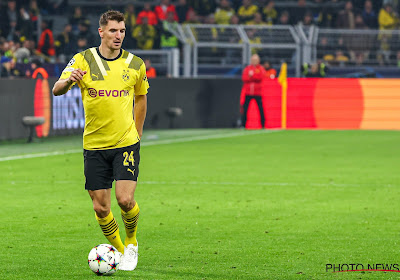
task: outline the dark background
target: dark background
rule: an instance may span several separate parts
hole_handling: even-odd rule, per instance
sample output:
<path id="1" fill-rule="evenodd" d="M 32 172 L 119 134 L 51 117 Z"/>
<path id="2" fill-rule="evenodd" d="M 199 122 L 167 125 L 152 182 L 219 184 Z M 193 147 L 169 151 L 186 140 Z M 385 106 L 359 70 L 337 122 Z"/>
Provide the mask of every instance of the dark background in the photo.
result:
<path id="1" fill-rule="evenodd" d="M 173 128 L 224 128 L 236 126 L 236 122 L 239 117 L 239 101 L 242 82 L 240 79 L 181 79 L 157 78 L 150 80 L 150 87 L 148 97 L 148 111 L 145 126 L 146 129 L 152 128 L 163 129 L 169 128 L 171 125 L 170 119 L 166 113 L 169 107 L 178 107 L 182 109 L 183 114 L 175 118 L 172 123 Z M 16 79 L 12 80 L 4 79 L 0 79 L 0 117 L 1 121 L 0 130 L 0 140 L 7 140 L 20 138 L 24 138 L 28 136 L 28 129 L 22 125 L 22 117 L 25 116 L 33 115 L 33 103 L 35 80 L 23 79 Z M 51 123 L 50 135 L 61 135 L 82 133 L 82 129 L 75 129 L 53 130 L 53 123 Z M 51 78 L 49 80 L 50 90 L 57 79 Z"/>

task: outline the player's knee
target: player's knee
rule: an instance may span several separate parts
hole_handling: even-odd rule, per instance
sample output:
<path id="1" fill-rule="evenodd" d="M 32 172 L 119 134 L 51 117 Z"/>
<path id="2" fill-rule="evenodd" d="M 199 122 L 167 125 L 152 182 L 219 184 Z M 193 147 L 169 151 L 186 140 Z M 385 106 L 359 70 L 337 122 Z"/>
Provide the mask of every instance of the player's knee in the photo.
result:
<path id="1" fill-rule="evenodd" d="M 101 218 L 105 218 L 110 212 L 110 207 L 108 205 L 104 205 L 99 203 L 95 203 L 94 201 L 93 206 L 93 208 L 96 213 L 97 216 Z"/>
<path id="2" fill-rule="evenodd" d="M 129 210 L 134 207 L 133 202 L 133 197 L 127 196 L 122 197 L 118 198 L 118 203 L 121 209 L 123 209 L 125 211 Z"/>

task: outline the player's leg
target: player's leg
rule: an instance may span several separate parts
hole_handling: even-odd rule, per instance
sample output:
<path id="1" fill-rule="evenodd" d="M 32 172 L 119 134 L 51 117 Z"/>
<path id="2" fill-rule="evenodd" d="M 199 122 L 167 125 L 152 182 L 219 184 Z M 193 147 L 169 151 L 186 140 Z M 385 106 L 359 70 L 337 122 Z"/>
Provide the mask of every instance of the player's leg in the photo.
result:
<path id="1" fill-rule="evenodd" d="M 121 214 L 125 227 L 126 232 L 125 245 L 126 247 L 130 244 L 137 246 L 136 234 L 137 232 L 137 225 L 140 211 L 139 207 L 134 198 L 134 193 L 136 188 L 137 182 L 128 180 L 118 180 L 116 183 L 116 198 L 121 209 Z"/>
<path id="2" fill-rule="evenodd" d="M 255 96 L 255 99 L 257 103 L 259 111 L 261 124 L 262 128 L 264 128 L 265 124 L 264 107 L 263 109 L 262 98 L 261 96 Z"/>
<path id="3" fill-rule="evenodd" d="M 96 218 L 105 236 L 108 240 L 119 252 L 124 253 L 124 247 L 120 237 L 119 228 L 118 224 L 116 221 L 110 208 L 111 202 L 111 189 L 101 189 L 93 191 L 89 190 L 88 192 L 92 200 Z"/>
<path id="4" fill-rule="evenodd" d="M 84 150 L 84 165 L 86 181 L 85 188 L 88 192 L 92 200 L 96 218 L 105 236 L 108 240 L 116 249 L 122 253 L 124 253 L 124 246 L 120 238 L 119 227 L 114 217 L 110 207 L 111 203 L 111 191 L 113 175 L 112 170 L 112 165 L 107 160 L 105 151 L 92 151 Z"/>
<path id="5" fill-rule="evenodd" d="M 123 261 L 120 266 L 120 270 L 133 270 L 136 268 L 138 259 L 138 244 L 136 239 L 137 227 L 139 215 L 139 207 L 134 197 L 139 171 L 140 153 L 139 155 L 140 146 L 139 142 L 131 146 L 119 149 L 115 155 L 113 164 L 114 176 L 116 182 L 115 186 L 116 198 L 121 209 L 122 218 L 124 222 L 126 233 L 125 245 L 126 245 Z"/>
<path id="6" fill-rule="evenodd" d="M 134 198 L 134 194 L 136 187 L 136 181 L 124 180 L 118 180 L 115 187 L 116 193 L 116 197 L 119 205 L 121 209 L 121 215 L 124 222 L 126 233 L 124 254 L 123 259 L 120 265 L 120 270 L 131 271 L 135 269 L 137 265 L 138 261 L 138 243 L 136 238 L 138 218 L 139 218 L 139 207 Z"/>

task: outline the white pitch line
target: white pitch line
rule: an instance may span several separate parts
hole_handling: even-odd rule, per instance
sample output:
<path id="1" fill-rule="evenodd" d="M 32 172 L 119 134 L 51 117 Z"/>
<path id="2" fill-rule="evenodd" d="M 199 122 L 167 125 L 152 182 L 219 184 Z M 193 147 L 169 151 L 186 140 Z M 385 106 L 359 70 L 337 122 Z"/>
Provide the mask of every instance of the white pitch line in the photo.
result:
<path id="1" fill-rule="evenodd" d="M 170 139 L 155 141 L 141 143 L 141 146 L 150 146 L 159 145 L 188 142 L 206 140 L 227 138 L 231 137 L 244 136 L 259 134 L 277 132 L 282 130 L 257 130 L 253 131 L 246 131 L 236 132 L 224 134 L 217 134 L 197 136 L 189 137 L 174 139 Z M 83 153 L 83 149 L 73 149 L 69 150 L 49 152 L 19 155 L 4 157 L 0 157 L 0 162 L 16 160 L 34 158 L 46 157 L 60 155 L 79 153 Z"/>
<path id="2" fill-rule="evenodd" d="M 35 158 L 52 156 L 69 154 L 78 153 L 80 152 L 83 153 L 83 150 L 81 149 L 76 149 L 72 150 L 58 151 L 42 153 L 28 154 L 12 156 L 4 157 L 0 158 L 0 162 L 5 161 L 9 161 L 23 159 Z"/>
<path id="3" fill-rule="evenodd" d="M 186 181 L 188 182 L 180 181 L 170 181 L 172 182 L 164 181 L 140 181 L 139 179 L 138 184 L 159 185 L 229 185 L 250 186 L 248 185 L 255 186 L 296 186 L 303 185 L 319 187 L 323 187 L 327 186 L 332 187 L 362 187 L 370 185 L 368 184 L 357 184 L 335 183 L 315 183 L 301 182 L 297 183 L 289 182 L 228 182 L 198 181 Z M 396 185 L 388 184 L 387 185 L 383 185 L 380 187 L 396 187 Z"/>
<path id="4" fill-rule="evenodd" d="M 282 130 L 255 130 L 253 131 L 247 131 L 237 132 L 222 134 L 204 135 L 198 136 L 187 137 L 175 139 L 169 139 L 156 141 L 148 142 L 141 143 L 141 146 L 149 146 L 166 144 L 179 143 L 196 141 L 205 140 L 217 139 L 235 137 L 240 136 L 244 136 L 260 134 L 275 132 L 280 131 Z"/>

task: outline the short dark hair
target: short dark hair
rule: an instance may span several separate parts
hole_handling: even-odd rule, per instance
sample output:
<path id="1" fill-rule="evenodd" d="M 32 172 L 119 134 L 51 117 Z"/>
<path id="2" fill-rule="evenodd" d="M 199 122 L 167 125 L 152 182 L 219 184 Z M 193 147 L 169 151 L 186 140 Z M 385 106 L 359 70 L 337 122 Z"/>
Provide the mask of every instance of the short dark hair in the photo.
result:
<path id="1" fill-rule="evenodd" d="M 118 22 L 125 21 L 124 13 L 123 15 L 121 12 L 114 10 L 109 10 L 101 15 L 99 22 L 99 27 L 107 25 L 109 21 L 116 21 Z"/>

